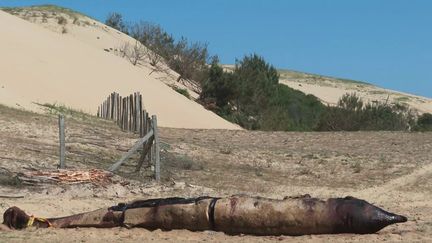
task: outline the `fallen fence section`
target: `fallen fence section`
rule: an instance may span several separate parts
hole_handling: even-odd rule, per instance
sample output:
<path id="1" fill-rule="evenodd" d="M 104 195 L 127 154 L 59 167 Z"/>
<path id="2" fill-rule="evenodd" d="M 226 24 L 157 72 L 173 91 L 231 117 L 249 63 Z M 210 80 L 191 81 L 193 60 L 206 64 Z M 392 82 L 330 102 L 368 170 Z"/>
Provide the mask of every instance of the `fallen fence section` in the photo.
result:
<path id="1" fill-rule="evenodd" d="M 152 162 L 152 158 L 154 158 L 153 163 L 155 167 L 155 179 L 160 182 L 160 158 L 159 139 L 157 129 L 157 119 L 154 114 L 151 118 L 144 108 L 142 101 L 142 95 L 138 92 L 122 98 L 117 92 L 112 92 L 107 98 L 98 108 L 97 116 L 109 120 L 113 120 L 124 131 L 136 133 L 139 133 L 140 138 L 129 151 L 122 156 L 121 159 L 114 163 L 109 169 L 110 172 L 114 171 L 142 146 L 141 156 L 135 170 L 139 172 L 145 160 Z"/>
<path id="2" fill-rule="evenodd" d="M 154 135 L 153 130 L 150 130 L 150 132 L 146 134 L 147 135 L 142 138 L 140 138 L 130 150 L 122 156 L 122 158 L 112 165 L 109 169 L 109 171 L 114 171 L 127 159 L 135 152 L 146 142 Z"/>

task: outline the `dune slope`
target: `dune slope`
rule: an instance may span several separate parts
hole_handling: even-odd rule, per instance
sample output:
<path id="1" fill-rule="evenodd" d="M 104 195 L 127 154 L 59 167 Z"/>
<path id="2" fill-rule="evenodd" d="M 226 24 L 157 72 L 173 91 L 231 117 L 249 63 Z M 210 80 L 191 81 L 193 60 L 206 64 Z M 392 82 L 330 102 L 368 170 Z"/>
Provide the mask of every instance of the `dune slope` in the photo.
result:
<path id="1" fill-rule="evenodd" d="M 290 70 L 279 69 L 278 72 L 280 76 L 279 82 L 292 88 L 300 91 L 306 94 L 310 94 L 316 96 L 324 104 L 332 106 L 335 106 L 340 98 L 345 94 L 350 93 L 355 93 L 366 102 L 396 103 L 406 105 L 414 111 L 420 114 L 425 113 L 432 113 L 432 99 L 430 98 L 382 88 L 369 83 L 359 81 L 337 78 Z M 226 71 L 234 71 L 234 65 L 222 65 Z"/>
<path id="2" fill-rule="evenodd" d="M 355 93 L 361 97 L 365 102 L 384 102 L 397 103 L 406 105 L 418 113 L 432 113 L 432 99 L 428 98 L 378 87 L 368 83 L 344 79 L 340 79 L 318 75 L 286 70 L 279 70 L 280 76 L 280 83 L 284 84 L 290 87 L 301 91 L 307 94 L 311 94 L 319 98 L 324 104 L 335 105 L 342 96 L 347 93 Z"/>
<path id="3" fill-rule="evenodd" d="M 186 128 L 238 129 L 239 127 L 228 122 L 194 102 L 179 94 L 149 74 L 151 70 L 144 67 L 137 68 L 124 59 L 81 41 L 71 36 L 59 34 L 4 12 L 0 10 L 0 65 L 1 69 L 0 86 L 0 103 L 32 109 L 36 109 L 32 102 L 45 103 L 59 103 L 94 114 L 98 106 L 108 94 L 115 91 L 125 96 L 136 91 L 142 92 L 145 107 L 152 114 L 158 115 L 160 126 Z"/>

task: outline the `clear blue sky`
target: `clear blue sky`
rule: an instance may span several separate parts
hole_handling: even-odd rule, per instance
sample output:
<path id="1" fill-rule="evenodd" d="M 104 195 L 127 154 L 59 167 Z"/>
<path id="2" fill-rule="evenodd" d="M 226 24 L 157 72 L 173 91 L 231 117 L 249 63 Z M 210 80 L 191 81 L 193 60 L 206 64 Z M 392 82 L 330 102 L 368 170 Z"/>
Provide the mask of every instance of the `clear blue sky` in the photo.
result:
<path id="1" fill-rule="evenodd" d="M 432 97 L 432 1 L 426 0 L 255 0 L 134 0 L 70 0 L 66 1 L 14 0 L 0 0 L 0 6 L 21 6 L 50 3 L 71 8 L 103 21 L 109 12 L 120 12 L 127 21 L 145 20 L 157 23 L 175 36 L 184 36 L 194 41 L 208 42 L 212 54 L 217 54 L 223 63 L 234 63 L 236 58 L 240 58 L 247 54 L 255 52 L 261 55 L 276 67 L 365 81 L 384 87 L 426 96 Z"/>

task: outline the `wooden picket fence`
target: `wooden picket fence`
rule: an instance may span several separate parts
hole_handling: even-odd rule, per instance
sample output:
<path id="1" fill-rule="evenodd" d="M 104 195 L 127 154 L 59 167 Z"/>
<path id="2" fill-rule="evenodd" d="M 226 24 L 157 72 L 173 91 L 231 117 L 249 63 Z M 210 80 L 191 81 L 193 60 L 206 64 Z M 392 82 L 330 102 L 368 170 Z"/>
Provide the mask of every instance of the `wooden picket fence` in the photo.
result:
<path id="1" fill-rule="evenodd" d="M 140 138 L 128 152 L 123 155 L 121 159 L 114 163 L 109 169 L 110 171 L 114 171 L 134 153 L 142 147 L 141 157 L 137 164 L 136 171 L 140 170 L 145 159 L 147 159 L 154 162 L 155 170 L 155 177 L 158 182 L 160 179 L 160 170 L 159 139 L 157 125 L 157 119 L 154 114 L 151 118 L 144 108 L 142 101 L 142 95 L 138 92 L 125 97 L 120 96 L 117 92 L 112 92 L 107 98 L 98 108 L 97 116 L 109 120 L 113 120 L 124 131 L 136 133 L 139 133 Z"/>
<path id="2" fill-rule="evenodd" d="M 117 92 L 112 92 L 107 98 L 98 108 L 97 116 L 102 118 L 115 121 L 122 129 L 122 130 L 137 133 L 139 133 L 141 138 L 149 131 L 151 123 L 149 115 L 144 108 L 142 102 L 142 95 L 138 92 L 125 97 L 120 96 Z"/>

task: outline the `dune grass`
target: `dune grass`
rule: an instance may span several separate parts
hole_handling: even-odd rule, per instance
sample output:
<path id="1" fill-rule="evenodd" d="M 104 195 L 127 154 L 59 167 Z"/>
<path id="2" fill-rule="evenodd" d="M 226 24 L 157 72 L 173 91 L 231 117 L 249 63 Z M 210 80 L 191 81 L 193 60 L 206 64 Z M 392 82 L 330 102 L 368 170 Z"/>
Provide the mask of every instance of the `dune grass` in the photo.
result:
<path id="1" fill-rule="evenodd" d="M 312 79 L 318 81 L 324 81 L 326 80 L 335 82 L 339 82 L 343 83 L 361 85 L 370 86 L 372 85 L 368 83 L 363 81 L 354 80 L 342 78 L 338 78 L 322 75 L 308 73 L 304 72 L 296 71 L 285 69 L 278 69 L 278 72 L 281 77 L 281 78 L 300 79 Z"/>
<path id="2" fill-rule="evenodd" d="M 69 14 L 78 14 L 83 15 L 83 14 L 68 8 L 62 7 L 55 5 L 31 5 L 33 6 L 21 7 L 1 7 L 2 10 L 7 12 L 20 11 L 31 10 L 46 11 L 62 13 Z"/>
<path id="3" fill-rule="evenodd" d="M 47 103 L 43 103 L 43 104 L 39 103 L 35 103 L 43 108 L 47 114 L 56 115 L 64 115 L 64 116 L 73 118 L 81 120 L 88 120 L 97 119 L 97 117 L 81 110 L 78 110 L 61 104 L 53 103 L 54 104 Z"/>
<path id="4" fill-rule="evenodd" d="M 191 99 L 191 97 L 187 89 L 178 87 L 177 86 L 173 86 L 173 88 L 175 91 L 189 99 Z"/>
<path id="5" fill-rule="evenodd" d="M 318 82 L 322 82 L 327 80 L 333 82 L 337 82 L 342 83 L 359 85 L 366 86 L 373 86 L 372 84 L 362 81 L 355 80 L 343 78 L 337 78 L 329 76 L 322 75 L 309 73 L 305 72 L 297 71 L 286 69 L 277 69 L 278 74 L 279 74 L 281 79 L 287 79 L 287 78 L 300 81 L 306 79 L 311 79 Z M 222 65 L 223 68 L 228 71 L 234 71 L 235 67 L 234 65 Z"/>
<path id="6" fill-rule="evenodd" d="M 0 7 L 0 9 L 11 14 L 14 14 L 19 13 L 25 11 L 34 11 L 47 12 L 62 13 L 67 15 L 71 17 L 72 18 L 81 16 L 90 17 L 82 13 L 75 11 L 71 9 L 55 5 L 48 4 L 46 5 L 35 5 L 23 7 Z"/>

